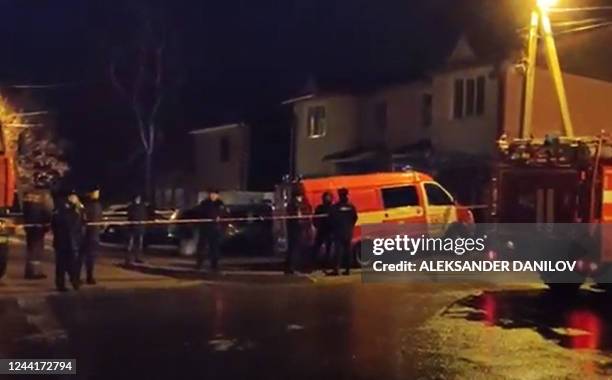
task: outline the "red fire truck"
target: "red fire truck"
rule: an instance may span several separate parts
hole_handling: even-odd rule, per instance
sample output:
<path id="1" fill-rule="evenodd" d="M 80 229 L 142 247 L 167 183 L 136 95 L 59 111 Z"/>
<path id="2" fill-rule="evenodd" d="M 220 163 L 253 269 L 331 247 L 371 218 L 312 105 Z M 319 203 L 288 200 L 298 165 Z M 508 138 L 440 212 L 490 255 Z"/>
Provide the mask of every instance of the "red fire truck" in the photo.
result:
<path id="1" fill-rule="evenodd" d="M 500 142 L 500 156 L 493 168 L 489 196 L 488 223 L 545 225 L 564 231 L 583 231 L 588 237 L 590 248 L 582 252 L 575 250 L 573 258 L 578 262 L 577 270 L 573 275 L 571 283 L 556 283 L 554 279 L 542 274 L 542 278 L 551 288 L 576 290 L 589 276 L 606 287 L 612 278 L 612 223 L 612 141 L 602 135 L 598 137 L 576 138 L 557 138 L 516 140 L 510 143 Z"/>

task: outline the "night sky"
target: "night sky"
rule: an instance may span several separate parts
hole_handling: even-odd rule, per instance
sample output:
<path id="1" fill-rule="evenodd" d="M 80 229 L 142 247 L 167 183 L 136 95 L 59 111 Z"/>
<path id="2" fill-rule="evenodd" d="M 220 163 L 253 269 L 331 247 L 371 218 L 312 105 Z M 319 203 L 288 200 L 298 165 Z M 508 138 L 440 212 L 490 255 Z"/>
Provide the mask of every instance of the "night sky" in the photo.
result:
<path id="1" fill-rule="evenodd" d="M 245 120 L 272 138 L 267 144 L 257 143 L 259 150 L 285 152 L 288 145 L 288 110 L 281 107 L 280 102 L 298 93 L 310 76 L 337 78 L 345 81 L 384 80 L 414 76 L 441 63 L 462 30 L 466 32 L 479 52 L 490 58 L 499 58 L 517 43 L 515 29 L 526 21 L 526 8 L 517 0 L 225 0 L 218 1 L 153 0 L 139 2 L 163 14 L 163 23 L 167 26 L 168 88 L 161 114 L 161 139 L 156 161 L 161 170 L 185 166 L 190 146 L 186 131 L 216 124 Z M 132 114 L 110 84 L 109 65 L 114 52 L 134 34 L 134 6 L 141 7 L 136 0 L 0 0 L 2 52 L 0 63 L 0 85 L 6 95 L 30 98 L 37 107 L 50 111 L 59 136 L 65 143 L 72 168 L 72 179 L 79 184 L 97 182 L 116 194 L 136 185 L 143 160 Z M 260 189 L 286 170 L 284 160 L 275 160 L 280 163 L 253 185 Z M 17 90 L 6 87 L 17 84 L 62 84 L 53 88 Z"/>

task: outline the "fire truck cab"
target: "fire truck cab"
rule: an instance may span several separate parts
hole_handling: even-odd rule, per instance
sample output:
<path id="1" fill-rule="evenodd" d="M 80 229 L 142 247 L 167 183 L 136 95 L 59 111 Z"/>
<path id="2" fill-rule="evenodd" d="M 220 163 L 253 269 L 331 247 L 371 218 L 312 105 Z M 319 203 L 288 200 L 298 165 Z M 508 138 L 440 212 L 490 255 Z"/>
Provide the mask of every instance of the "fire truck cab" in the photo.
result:
<path id="1" fill-rule="evenodd" d="M 296 182 L 288 182 L 277 186 L 275 196 L 275 215 L 286 215 L 286 208 L 291 196 L 292 189 L 300 188 L 305 196 L 305 200 L 313 210 L 322 202 L 322 195 L 328 190 L 337 200 L 337 189 L 348 188 L 350 200 L 358 210 L 358 219 L 353 238 L 353 249 L 355 261 L 360 265 L 364 264 L 359 247 L 361 242 L 361 227 L 365 225 L 388 223 L 418 223 L 430 225 L 450 227 L 473 223 L 473 215 L 468 209 L 458 206 L 452 195 L 429 175 L 414 171 L 404 172 L 380 173 L 306 179 Z M 284 220 L 277 220 L 274 230 L 277 250 L 282 252 L 287 250 L 286 228 Z"/>

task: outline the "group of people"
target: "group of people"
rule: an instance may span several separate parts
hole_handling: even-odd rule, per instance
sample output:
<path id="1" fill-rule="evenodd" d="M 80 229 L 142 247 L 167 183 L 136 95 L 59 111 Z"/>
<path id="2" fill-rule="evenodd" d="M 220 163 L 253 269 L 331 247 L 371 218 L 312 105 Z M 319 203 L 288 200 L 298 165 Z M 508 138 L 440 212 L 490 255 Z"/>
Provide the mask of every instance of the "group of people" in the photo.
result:
<path id="1" fill-rule="evenodd" d="M 43 255 L 45 234 L 50 229 L 53 235 L 53 247 L 55 251 L 55 283 L 58 291 L 67 291 L 66 278 L 68 278 L 73 288 L 77 290 L 82 285 L 81 274 L 85 270 L 87 284 L 96 284 L 95 275 L 95 264 L 96 254 L 99 246 L 100 226 L 93 224 L 102 221 L 102 207 L 100 201 L 100 191 L 96 188 L 85 194 L 83 203 L 75 192 L 58 192 L 53 200 L 44 191 L 32 192 L 24 197 L 24 210 L 27 250 L 25 277 L 31 279 L 44 278 L 45 276 L 40 270 L 40 259 Z"/>
<path id="2" fill-rule="evenodd" d="M 358 218 L 356 209 L 349 199 L 349 191 L 344 188 L 338 189 L 338 201 L 334 204 L 332 192 L 325 192 L 322 196 L 322 203 L 314 210 L 314 216 L 310 218 L 313 214 L 310 205 L 305 201 L 302 189 L 297 187 L 292 193 L 292 197 L 287 208 L 287 226 L 288 246 L 285 272 L 292 275 L 295 271 L 296 261 L 301 257 L 306 258 L 303 265 L 307 271 L 311 270 L 319 255 L 321 248 L 325 246 L 325 254 L 318 264 L 325 268 L 331 260 L 332 247 L 334 248 L 335 258 L 330 275 L 339 275 L 340 266 L 342 261 L 344 268 L 343 274 L 349 275 L 352 262 L 351 244 L 354 228 Z M 317 228 L 313 246 L 309 248 L 311 223 Z"/>
<path id="3" fill-rule="evenodd" d="M 323 267 L 327 266 L 331 260 L 332 246 L 336 257 L 330 275 L 339 275 L 341 263 L 343 263 L 345 276 L 349 274 L 352 262 L 351 247 L 354 227 L 358 218 L 356 209 L 349 199 L 349 191 L 343 188 L 338 190 L 338 201 L 333 204 L 333 193 L 325 192 L 322 197 L 322 203 L 315 210 L 313 215 L 311 207 L 305 200 L 303 192 L 299 187 L 292 191 L 292 197 L 287 207 L 287 227 L 288 245 L 285 269 L 285 273 L 294 274 L 299 260 L 303 258 L 304 270 L 312 270 L 321 248 L 325 246 L 325 253 L 324 258 L 316 263 Z M 210 259 L 210 269 L 216 273 L 219 269 L 220 246 L 224 232 L 224 219 L 228 214 L 224 203 L 221 199 L 218 190 L 209 190 L 208 197 L 199 204 L 190 216 L 207 222 L 199 224 L 198 230 L 199 234 L 196 268 L 202 270 L 206 255 Z M 309 236 L 313 223 L 316 230 L 316 235 L 314 239 L 314 245 L 310 246 L 310 240 Z"/>

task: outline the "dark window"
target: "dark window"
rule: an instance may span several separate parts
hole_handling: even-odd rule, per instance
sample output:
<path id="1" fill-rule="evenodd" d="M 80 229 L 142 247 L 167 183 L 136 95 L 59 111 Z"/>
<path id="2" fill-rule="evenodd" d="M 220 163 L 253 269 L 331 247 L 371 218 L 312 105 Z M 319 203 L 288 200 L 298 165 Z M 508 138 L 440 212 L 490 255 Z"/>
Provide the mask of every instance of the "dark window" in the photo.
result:
<path id="1" fill-rule="evenodd" d="M 377 130 L 380 132 L 385 132 L 387 128 L 388 116 L 387 103 L 385 102 L 381 102 L 375 105 L 375 119 Z"/>
<path id="2" fill-rule="evenodd" d="M 482 115 L 484 114 L 485 106 L 485 88 L 486 80 L 484 76 L 481 76 L 477 78 L 476 104 L 476 114 L 478 115 Z"/>
<path id="3" fill-rule="evenodd" d="M 230 142 L 228 137 L 225 136 L 221 138 L 220 143 L 220 161 L 223 162 L 228 162 L 230 159 Z"/>
<path id="4" fill-rule="evenodd" d="M 423 94 L 422 101 L 422 122 L 424 127 L 431 127 L 433 120 L 433 98 L 432 94 L 427 93 Z"/>
<path id="5" fill-rule="evenodd" d="M 382 189 L 383 202 L 385 209 L 389 209 L 402 207 L 413 206 L 419 206 L 419 200 L 416 188 L 415 186 L 405 186 L 407 187 L 390 188 L 386 189 Z"/>
<path id="6" fill-rule="evenodd" d="M 468 79 L 466 82 L 466 108 L 465 112 L 466 116 L 472 116 L 474 115 L 475 107 L 475 80 L 473 79 Z"/>
<path id="7" fill-rule="evenodd" d="M 464 99 L 464 79 L 456 79 L 454 87 L 454 112 L 453 114 L 455 119 L 460 119 L 463 117 Z"/>
<path id="8" fill-rule="evenodd" d="M 325 107 L 321 106 L 314 107 L 310 107 L 308 110 L 307 120 L 308 128 L 308 137 L 313 138 L 322 137 L 326 135 L 327 131 L 327 126 L 326 111 Z"/>
<path id="9" fill-rule="evenodd" d="M 428 203 L 429 205 L 438 206 L 445 206 L 454 204 L 453 200 L 448 195 L 441 187 L 435 184 L 425 184 L 425 190 L 427 195 Z"/>

